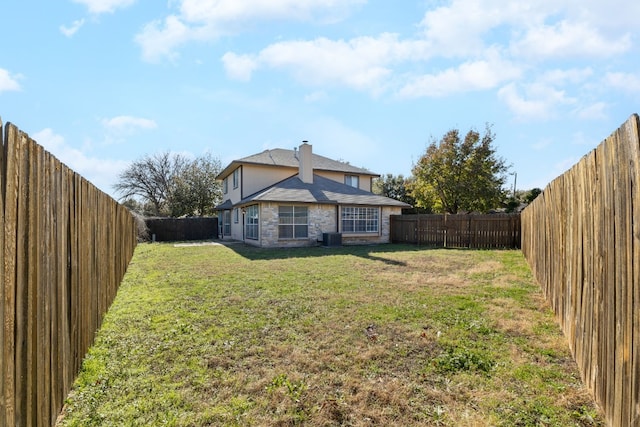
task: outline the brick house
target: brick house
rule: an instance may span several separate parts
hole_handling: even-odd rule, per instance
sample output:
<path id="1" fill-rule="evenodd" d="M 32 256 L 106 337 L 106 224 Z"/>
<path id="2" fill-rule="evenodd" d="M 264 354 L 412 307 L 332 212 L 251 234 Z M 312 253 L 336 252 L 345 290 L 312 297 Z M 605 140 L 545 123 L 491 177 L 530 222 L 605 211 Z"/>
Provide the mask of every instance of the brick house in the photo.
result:
<path id="1" fill-rule="evenodd" d="M 223 184 L 223 203 L 216 208 L 219 213 L 220 235 L 222 239 L 240 240 L 248 244 L 263 247 L 311 246 L 321 244 L 365 244 L 389 242 L 390 215 L 400 213 L 408 204 L 372 193 L 372 183 L 379 175 L 362 168 L 314 154 L 311 145 L 305 142 L 296 150 L 272 149 L 231 162 L 217 177 Z"/>

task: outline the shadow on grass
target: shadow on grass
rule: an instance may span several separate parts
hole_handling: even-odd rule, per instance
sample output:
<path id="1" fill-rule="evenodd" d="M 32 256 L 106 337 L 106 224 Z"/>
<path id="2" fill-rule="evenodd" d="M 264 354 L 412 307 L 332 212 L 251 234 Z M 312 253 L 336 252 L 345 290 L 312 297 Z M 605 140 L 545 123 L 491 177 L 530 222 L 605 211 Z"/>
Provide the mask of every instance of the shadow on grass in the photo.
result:
<path id="1" fill-rule="evenodd" d="M 386 264 L 404 266 L 406 262 L 396 260 L 385 255 L 390 253 L 401 252 L 422 251 L 429 248 L 422 246 L 403 244 L 352 245 L 336 247 L 317 246 L 313 247 L 283 248 L 264 248 L 256 247 L 242 243 L 236 243 L 226 246 L 244 258 L 251 260 L 271 260 L 301 258 L 350 255 L 381 262 Z"/>

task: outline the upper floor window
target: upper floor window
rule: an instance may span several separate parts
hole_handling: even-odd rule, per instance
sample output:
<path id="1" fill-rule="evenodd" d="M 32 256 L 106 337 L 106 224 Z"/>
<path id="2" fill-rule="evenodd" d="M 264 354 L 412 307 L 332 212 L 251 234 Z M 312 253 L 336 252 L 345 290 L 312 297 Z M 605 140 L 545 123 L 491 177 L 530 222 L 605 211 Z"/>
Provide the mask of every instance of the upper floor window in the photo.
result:
<path id="1" fill-rule="evenodd" d="M 223 193 L 226 194 L 228 193 L 228 177 L 223 179 Z"/>
<path id="2" fill-rule="evenodd" d="M 359 188 L 359 177 L 355 175 L 345 175 L 345 184 L 356 188 Z"/>
<path id="3" fill-rule="evenodd" d="M 234 189 L 238 188 L 239 182 L 239 168 L 238 168 L 233 171 L 233 187 Z"/>

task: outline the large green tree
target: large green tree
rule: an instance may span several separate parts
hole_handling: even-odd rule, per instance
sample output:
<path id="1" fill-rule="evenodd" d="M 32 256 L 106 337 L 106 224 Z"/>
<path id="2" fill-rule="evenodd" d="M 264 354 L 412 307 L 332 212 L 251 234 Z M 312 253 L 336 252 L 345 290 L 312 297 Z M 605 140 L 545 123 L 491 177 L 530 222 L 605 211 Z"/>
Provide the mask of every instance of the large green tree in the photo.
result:
<path id="1" fill-rule="evenodd" d="M 430 208 L 437 212 L 455 213 L 464 212 L 485 212 L 499 207 L 503 198 L 503 187 L 508 169 L 503 158 L 498 156 L 493 145 L 495 135 L 487 124 L 484 135 L 472 129 L 462 138 L 458 129 L 449 130 L 439 141 L 433 139 L 422 156 L 414 166 L 413 171 L 414 182 L 412 184 L 411 193 L 419 207 Z"/>

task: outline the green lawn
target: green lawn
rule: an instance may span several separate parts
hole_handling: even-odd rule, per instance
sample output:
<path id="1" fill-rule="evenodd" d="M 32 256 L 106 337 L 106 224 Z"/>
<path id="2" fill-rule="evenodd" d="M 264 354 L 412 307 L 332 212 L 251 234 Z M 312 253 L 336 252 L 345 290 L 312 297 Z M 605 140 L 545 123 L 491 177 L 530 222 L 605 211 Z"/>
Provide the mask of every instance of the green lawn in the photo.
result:
<path id="1" fill-rule="evenodd" d="M 157 243 L 139 245 L 118 294 L 89 353 L 67 403 L 61 426 L 259 426 L 263 425 L 356 426 L 418 425 L 451 426 L 578 426 L 605 425 L 582 383 L 563 337 L 539 291 L 520 251 L 438 250 L 399 245 L 278 250 L 252 248 L 242 245 L 177 246 Z"/>

